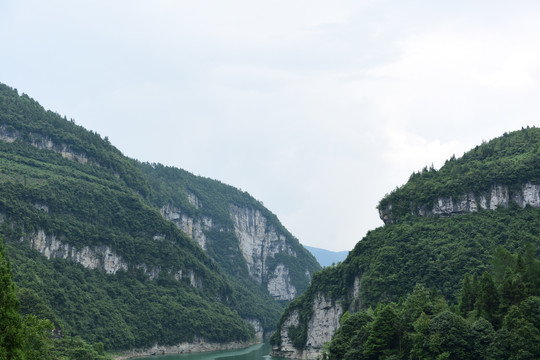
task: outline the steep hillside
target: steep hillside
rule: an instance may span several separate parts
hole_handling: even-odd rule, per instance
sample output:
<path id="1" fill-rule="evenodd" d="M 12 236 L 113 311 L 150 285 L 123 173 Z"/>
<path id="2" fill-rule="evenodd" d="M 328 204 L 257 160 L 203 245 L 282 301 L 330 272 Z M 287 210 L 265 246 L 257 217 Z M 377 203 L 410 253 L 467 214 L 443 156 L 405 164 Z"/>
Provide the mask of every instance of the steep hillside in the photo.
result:
<path id="1" fill-rule="evenodd" d="M 447 216 L 472 212 L 482 209 L 495 209 L 500 206 L 507 207 L 513 202 L 522 207 L 528 204 L 535 207 L 540 206 L 538 195 L 540 188 L 540 128 L 529 128 L 511 133 L 506 133 L 501 137 L 479 146 L 468 152 L 461 158 L 451 157 L 440 170 L 424 168 L 421 172 L 412 174 L 407 184 L 391 193 L 381 200 L 378 207 L 381 218 L 385 223 L 393 223 L 409 215 L 430 216 L 434 215 Z"/>
<path id="2" fill-rule="evenodd" d="M 157 164 L 141 164 L 140 168 L 147 177 L 151 188 L 151 201 L 166 219 L 170 220 L 192 238 L 197 241 L 202 249 L 220 264 L 223 269 L 235 278 L 250 279 L 267 290 L 275 300 L 291 300 L 304 291 L 308 285 L 312 274 L 321 268 L 315 259 L 281 224 L 275 215 L 247 193 L 215 180 L 196 176 L 186 171 Z"/>
<path id="3" fill-rule="evenodd" d="M 207 179 L 198 178 L 177 169 L 167 169 L 182 177 L 169 184 L 160 176 L 159 165 L 145 165 L 125 157 L 105 139 L 50 111 L 46 111 L 32 99 L 0 83 L 0 233 L 6 243 L 7 254 L 12 263 L 13 277 L 20 291 L 22 309 L 51 319 L 63 334 L 78 335 L 91 342 L 102 342 L 108 350 L 150 346 L 158 343 L 168 345 L 203 341 L 217 343 L 251 341 L 275 325 L 281 306 L 267 290 L 248 276 L 232 277 L 223 270 L 248 274 L 247 265 L 232 259 L 237 269 L 232 271 L 216 254 L 238 253 L 232 214 L 228 221 L 222 212 L 211 207 L 220 190 L 207 194 L 202 183 L 213 183 Z M 278 245 L 274 245 L 275 238 L 265 238 L 267 246 L 278 251 L 263 259 L 276 265 L 264 267 L 273 270 L 259 284 L 280 283 L 295 289 L 297 294 L 306 287 L 311 273 L 319 268 L 317 263 L 279 223 L 269 211 L 245 193 L 243 200 L 227 204 L 230 208 L 262 215 L 268 223 L 263 233 L 276 234 Z M 209 240 L 202 247 L 185 233 L 198 240 L 198 235 L 171 221 L 163 205 L 183 215 L 188 203 L 193 221 L 204 220 L 207 227 L 200 232 Z M 176 186 L 185 178 L 190 178 L 189 193 Z M 195 195 L 204 209 L 199 211 L 188 202 Z M 285 266 L 292 257 L 301 259 L 291 266 Z M 220 198 L 219 206 L 224 206 L 229 198 Z M 284 275 L 273 275 L 280 266 Z M 242 193 L 222 184 L 230 192 Z"/>
<path id="4" fill-rule="evenodd" d="M 480 273 L 490 269 L 491 257 L 498 245 L 514 252 L 519 251 L 530 241 L 538 248 L 540 244 L 540 207 L 537 171 L 540 167 L 539 147 L 539 129 L 533 128 L 511 133 L 478 147 L 458 160 L 450 160 L 440 171 L 428 170 L 419 175 L 413 175 L 408 183 L 381 201 L 380 209 L 393 210 L 386 225 L 370 232 L 360 241 L 342 264 L 325 269 L 314 275 L 311 285 L 303 295 L 289 304 L 278 324 L 278 330 L 272 337 L 274 353 L 281 356 L 314 359 L 321 354 L 324 343 L 330 341 L 335 331 L 340 325 L 341 316 L 347 311 L 354 312 L 382 302 L 396 301 L 412 291 L 418 282 L 429 288 L 434 288 L 449 301 L 455 301 L 466 273 Z M 427 217 L 409 210 L 434 203 L 440 198 L 472 193 L 479 194 L 490 190 L 494 185 L 508 188 L 508 199 L 516 199 L 502 204 L 494 211 L 483 210 L 495 207 L 479 207 L 474 211 L 463 211 L 460 215 L 431 213 Z M 445 190 L 439 195 L 435 190 L 446 189 L 443 184 L 464 184 L 450 192 Z M 497 153 L 480 161 L 474 154 L 488 153 L 496 147 Z M 499 162 L 506 166 L 512 164 L 515 174 L 503 170 Z M 464 172 L 450 171 L 458 163 L 461 168 L 474 170 Z M 483 168 L 489 175 L 479 174 L 476 183 L 471 177 Z M 526 193 L 523 189 L 538 189 Z M 504 171 L 504 176 L 494 176 Z M 489 202 L 493 199 L 488 196 L 485 201 Z M 418 185 L 420 179 L 423 185 Z M 526 198 L 530 200 L 517 201 Z"/>

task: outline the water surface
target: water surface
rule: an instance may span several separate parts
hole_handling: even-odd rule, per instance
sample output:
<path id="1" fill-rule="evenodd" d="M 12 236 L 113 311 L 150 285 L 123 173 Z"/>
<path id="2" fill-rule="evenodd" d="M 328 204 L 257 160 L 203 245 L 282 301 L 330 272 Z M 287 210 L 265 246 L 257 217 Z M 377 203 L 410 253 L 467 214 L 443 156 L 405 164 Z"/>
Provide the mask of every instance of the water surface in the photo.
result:
<path id="1" fill-rule="evenodd" d="M 139 360 L 286 360 L 283 358 L 273 357 L 269 355 L 271 347 L 268 343 L 262 343 L 243 349 L 211 352 L 191 354 L 171 355 L 159 355 L 141 358 L 136 358 Z"/>

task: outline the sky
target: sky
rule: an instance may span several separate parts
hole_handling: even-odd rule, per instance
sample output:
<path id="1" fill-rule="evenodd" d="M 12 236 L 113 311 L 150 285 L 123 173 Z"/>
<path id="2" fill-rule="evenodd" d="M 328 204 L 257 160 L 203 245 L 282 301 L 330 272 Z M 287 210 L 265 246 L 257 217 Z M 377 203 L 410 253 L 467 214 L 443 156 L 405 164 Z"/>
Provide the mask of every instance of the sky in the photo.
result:
<path id="1" fill-rule="evenodd" d="M 102 135 L 130 158 L 178 167 L 240 188 L 264 203 L 302 244 L 336 251 L 349 250 L 371 230 L 383 225 L 375 206 L 386 194 L 405 183 L 412 173 L 432 164 L 437 169 L 454 154 L 458 157 L 478 144 L 523 127 L 540 125 L 540 1 L 424 1 L 358 0 L 354 1 L 160 0 L 0 0 L 0 81 L 37 100 L 42 106 Z"/>

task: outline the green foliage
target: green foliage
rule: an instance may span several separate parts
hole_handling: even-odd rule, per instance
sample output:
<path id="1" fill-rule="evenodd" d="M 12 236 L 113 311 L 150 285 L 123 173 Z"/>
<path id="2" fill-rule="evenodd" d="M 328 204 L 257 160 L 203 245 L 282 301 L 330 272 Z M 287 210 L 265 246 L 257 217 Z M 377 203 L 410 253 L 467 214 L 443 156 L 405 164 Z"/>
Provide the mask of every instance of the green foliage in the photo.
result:
<path id="1" fill-rule="evenodd" d="M 4 246 L 0 239 L 0 359 L 22 359 L 25 342 L 23 325 L 22 320 L 18 312 L 19 304 L 16 295 L 15 286 L 13 282 L 9 263 L 6 259 Z"/>
<path id="2" fill-rule="evenodd" d="M 489 191 L 494 184 L 504 184 L 510 186 L 510 191 L 516 190 L 514 186 L 520 186 L 528 182 L 540 183 L 540 129 L 533 127 L 509 133 L 476 147 L 458 159 L 451 157 L 438 172 L 433 168 L 424 168 L 421 172 L 413 173 L 406 184 L 387 195 L 379 202 L 378 209 L 383 210 L 392 207 L 391 216 L 394 221 L 400 221 L 407 218 L 412 213 L 417 213 L 419 208 L 431 209 L 438 198 L 459 197 L 465 194 L 473 193 L 478 195 Z"/>
<path id="3" fill-rule="evenodd" d="M 14 262 L 13 275 L 18 286 L 22 313 L 51 321 L 57 330 L 74 338 L 78 336 L 90 343 L 102 343 L 105 349 L 117 349 L 152 345 L 157 342 L 169 344 L 192 340 L 195 336 L 214 341 L 250 340 L 254 331 L 243 319 L 260 319 L 267 330 L 274 328 L 282 306 L 248 277 L 246 268 L 235 240 L 228 211 L 230 205 L 250 206 L 262 212 L 277 230 L 288 236 L 293 249 L 299 256 L 299 262 L 314 271 L 319 267 L 269 211 L 247 194 L 213 180 L 196 177 L 184 171 L 159 165 L 141 164 L 124 156 L 105 139 L 43 108 L 26 95 L 19 96 L 15 90 L 0 83 L 0 230 L 8 245 L 8 256 Z M 58 241 L 72 253 L 90 249 L 108 249 L 128 266 L 109 276 L 102 271 L 91 271 L 71 261 L 57 258 L 53 250 L 50 261 L 30 248 L 39 231 L 46 236 L 45 242 Z M 210 256 L 169 221 L 165 221 L 157 209 L 168 202 L 195 218 L 210 216 L 220 231 L 208 232 Z M 201 211 L 187 201 L 188 191 L 196 195 L 205 205 Z M 302 283 L 296 274 L 290 275 L 300 291 L 308 285 L 305 278 Z M 79 357 L 94 351 L 80 345 Z M 193 288 L 189 278 L 192 272 L 200 286 Z M 153 281 L 145 273 L 154 270 L 160 274 Z M 181 272 L 184 276 L 179 281 L 173 277 Z"/>
<path id="4" fill-rule="evenodd" d="M 540 179 L 540 129 L 532 128 L 505 135 L 473 150 L 459 159 L 452 158 L 438 171 L 426 168 L 419 174 L 413 174 L 406 185 L 387 196 L 380 202 L 379 209 L 386 212 L 391 205 L 394 223 L 371 231 L 356 246 L 343 263 L 315 274 L 312 283 L 305 293 L 286 308 L 278 324 L 278 329 L 294 310 L 300 314 L 300 326 L 306 326 L 311 317 L 313 301 L 317 293 L 327 294 L 334 301 L 339 301 L 345 309 L 357 310 L 382 303 L 391 304 L 396 313 L 395 327 L 399 346 L 386 348 L 384 354 L 373 338 L 366 351 L 366 341 L 355 347 L 353 358 L 377 357 L 382 358 L 410 355 L 412 359 L 466 358 L 471 351 L 470 339 L 460 337 L 459 332 L 476 320 L 476 341 L 486 349 L 490 338 L 504 335 L 503 321 L 509 308 L 523 303 L 532 295 L 539 295 L 540 271 L 535 258 L 540 241 L 540 209 L 527 206 L 523 209 L 515 204 L 492 211 L 481 211 L 450 217 L 426 217 L 412 216 L 419 208 L 430 209 L 436 199 L 486 191 L 496 184 L 508 184 L 512 197 L 517 188 L 527 182 L 538 183 Z M 344 339 L 337 336 L 329 346 L 335 359 L 344 358 L 349 350 L 350 336 Z M 352 298 L 353 284 L 360 279 L 360 295 L 356 300 Z M 493 334 L 479 316 L 489 323 L 497 335 Z M 437 290 L 429 295 L 423 286 Z M 445 347 L 447 343 L 453 343 L 453 348 Z M 446 300 L 457 304 L 448 306 Z"/>
<path id="5" fill-rule="evenodd" d="M 540 261 L 534 259 L 522 268 L 517 266 L 519 255 L 510 255 L 514 260 L 513 267 L 501 282 L 495 282 L 490 274 L 485 272 L 480 279 L 473 311 L 460 312 L 468 318 L 433 304 L 445 301 L 439 297 L 430 297 L 422 285 L 418 284 L 403 302 L 385 304 L 379 303 L 375 311 L 371 313 L 365 310 L 342 317 L 342 327 L 337 330 L 331 342 L 325 346 L 324 358 L 329 360 L 348 359 L 450 359 L 465 360 L 488 359 L 536 359 L 540 357 L 540 297 L 527 295 L 509 306 L 502 305 L 504 297 L 505 279 L 513 278 L 533 267 L 536 268 Z M 466 293 L 465 287 L 471 284 L 471 276 L 467 275 L 464 279 L 461 294 Z M 539 290 L 525 286 L 523 290 L 525 294 L 535 293 Z M 461 304 L 452 308 L 460 309 L 465 305 Z M 526 246 L 527 251 L 531 252 L 531 246 Z"/>
<path id="6" fill-rule="evenodd" d="M 194 175 L 184 170 L 157 164 L 144 163 L 139 165 L 140 169 L 147 178 L 151 188 L 150 200 L 155 207 L 161 208 L 167 205 L 177 208 L 184 214 L 203 223 L 205 219 L 212 219 L 213 228 L 205 231 L 207 252 L 229 274 L 236 278 L 244 279 L 244 286 L 253 287 L 249 278 L 247 266 L 242 254 L 231 217 L 231 207 L 258 211 L 267 221 L 267 227 L 285 238 L 294 255 L 285 252 L 281 252 L 268 258 L 268 271 L 262 281 L 263 288 L 269 280 L 268 275 L 273 273 L 278 264 L 283 264 L 288 268 L 291 281 L 298 293 L 304 292 L 310 281 L 305 275 L 307 269 L 311 274 L 320 269 L 317 262 L 309 252 L 305 250 L 295 237 L 290 234 L 279 221 L 277 217 L 249 194 L 216 180 Z M 189 196 L 196 196 L 201 206 L 195 206 L 188 200 Z"/>
<path id="7" fill-rule="evenodd" d="M 71 340 L 68 346 L 65 339 L 58 339 L 51 336 L 54 326 L 52 322 L 46 319 L 40 319 L 33 315 L 26 315 L 23 319 L 17 311 L 18 303 L 15 294 L 15 286 L 12 280 L 9 265 L 6 259 L 4 246 L 2 240 L 0 243 L 0 359 L 13 360 L 62 360 L 66 359 L 97 360 L 111 360 L 105 353 L 103 344 L 97 343 L 92 347 L 80 338 L 75 345 Z M 35 294 L 28 291 L 22 291 L 18 293 L 32 299 L 32 302 L 39 305 L 35 311 L 39 312 L 43 306 L 41 300 Z M 47 309 L 47 314 L 51 310 Z"/>

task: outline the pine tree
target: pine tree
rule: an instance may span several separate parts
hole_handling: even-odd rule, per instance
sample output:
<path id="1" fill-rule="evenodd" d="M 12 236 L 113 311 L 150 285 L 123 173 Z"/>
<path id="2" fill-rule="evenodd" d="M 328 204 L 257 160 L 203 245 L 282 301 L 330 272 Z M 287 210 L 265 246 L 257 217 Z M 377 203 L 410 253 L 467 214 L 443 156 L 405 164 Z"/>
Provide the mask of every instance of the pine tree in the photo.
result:
<path id="1" fill-rule="evenodd" d="M 366 341 L 363 354 L 368 359 L 378 359 L 382 352 L 389 349 L 396 349 L 397 345 L 397 334 L 395 324 L 397 316 L 391 305 L 382 305 L 382 309 L 378 313 L 375 318 L 373 324 L 370 334 Z"/>
<path id="2" fill-rule="evenodd" d="M 459 303 L 459 307 L 460 313 L 464 316 L 466 316 L 467 312 L 474 310 L 474 306 L 476 299 L 476 292 L 473 286 L 470 275 L 466 274 L 463 282 L 463 286 L 460 295 Z"/>
<path id="3" fill-rule="evenodd" d="M 527 288 L 529 295 L 540 295 L 540 267 L 538 262 L 535 257 L 536 253 L 535 248 L 533 244 L 528 242 L 524 249 L 523 256 L 523 260 L 525 268 L 525 275 L 523 279 Z"/>
<path id="4" fill-rule="evenodd" d="M 485 271 L 479 282 L 479 289 L 476 303 L 475 307 L 479 315 L 483 317 L 487 320 L 491 322 L 494 326 L 498 325 L 498 313 L 500 301 L 499 295 L 491 274 Z"/>
<path id="5" fill-rule="evenodd" d="M 23 351 L 24 347 L 23 326 L 21 317 L 18 311 L 19 304 L 17 299 L 15 286 L 12 280 L 12 275 L 10 269 L 10 265 L 5 256 L 5 249 L 2 241 L 0 239 L 0 360 L 15 360 L 24 359 Z"/>

